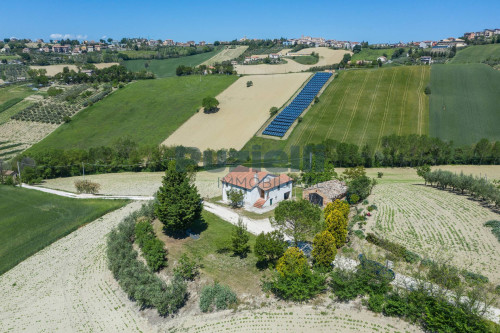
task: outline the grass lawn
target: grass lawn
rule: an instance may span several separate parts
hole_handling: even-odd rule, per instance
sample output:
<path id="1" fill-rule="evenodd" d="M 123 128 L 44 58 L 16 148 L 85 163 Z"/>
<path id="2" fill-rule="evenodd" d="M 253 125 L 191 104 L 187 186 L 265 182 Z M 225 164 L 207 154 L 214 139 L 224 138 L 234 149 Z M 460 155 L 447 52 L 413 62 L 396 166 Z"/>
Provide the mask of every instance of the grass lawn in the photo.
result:
<path id="1" fill-rule="evenodd" d="M 140 145 L 160 144 L 183 123 L 192 116 L 201 105 L 202 99 L 207 96 L 216 96 L 234 82 L 238 78 L 235 76 L 209 76 L 195 76 L 177 77 L 154 80 L 145 80 L 132 83 L 110 95 L 110 96 L 77 114 L 70 123 L 64 124 L 43 140 L 30 149 L 37 150 L 48 148 L 84 148 L 110 145 L 121 137 L 129 137 Z"/>
<path id="2" fill-rule="evenodd" d="M 363 48 L 360 52 L 352 55 L 351 60 L 352 61 L 364 60 L 369 61 L 373 61 L 378 59 L 376 58 L 386 55 L 389 60 L 396 49 L 397 48 L 381 49 L 375 49 Z"/>
<path id="3" fill-rule="evenodd" d="M 204 62 L 217 54 L 221 50 L 215 50 L 213 51 L 190 56 L 186 56 L 177 58 L 164 59 L 158 60 L 155 59 L 151 60 L 128 60 L 123 62 L 124 66 L 133 71 L 140 71 L 145 69 L 155 74 L 157 78 L 171 77 L 176 75 L 176 69 L 179 65 L 192 66 L 196 66 Z"/>
<path id="4" fill-rule="evenodd" d="M 490 44 L 486 45 L 480 45 L 470 46 L 458 51 L 454 58 L 450 62 L 455 64 L 464 63 L 480 63 L 489 59 L 494 60 L 492 59 L 500 60 L 500 44 Z"/>
<path id="5" fill-rule="evenodd" d="M 298 56 L 289 58 L 299 63 L 305 65 L 312 65 L 317 63 L 319 59 L 316 57 L 309 55 L 305 56 Z"/>
<path id="6" fill-rule="evenodd" d="M 452 140 L 457 144 L 474 144 L 482 138 L 487 138 L 491 140 L 500 140 L 500 113 L 498 107 L 500 103 L 500 94 L 498 90 L 500 83 L 500 72 L 484 64 L 469 64 L 457 65 L 448 64 L 432 66 L 431 75 L 430 117 L 430 135 L 446 140 Z"/>
<path id="7" fill-rule="evenodd" d="M 107 213 L 121 207 L 126 204 L 127 200 L 101 200 L 95 199 L 89 200 L 66 198 L 33 190 L 4 186 L 0 186 L 0 274 L 2 274 L 17 264 L 50 244 L 75 230 L 79 227 L 94 220 Z"/>
<path id="8" fill-rule="evenodd" d="M 428 134 L 428 98 L 424 93 L 424 88 L 427 84 L 429 79 L 429 66 L 400 66 L 390 68 L 354 70 L 341 72 L 338 78 L 329 85 L 320 97 L 320 102 L 312 106 L 310 110 L 303 117 L 303 121 L 296 126 L 291 134 L 287 139 L 277 140 L 260 137 L 254 137 L 245 145 L 244 149 L 250 151 L 254 145 L 260 145 L 263 153 L 273 150 L 283 151 L 289 155 L 291 146 L 304 146 L 311 143 L 322 143 L 326 138 L 361 145 L 368 144 L 372 147 L 380 146 L 381 137 L 392 134 Z"/>
<path id="9" fill-rule="evenodd" d="M 203 265 L 202 272 L 211 279 L 230 286 L 233 290 L 239 294 L 244 293 L 257 294 L 261 292 L 259 281 L 263 273 L 256 266 L 257 260 L 253 252 L 256 236 L 249 233 L 250 240 L 249 242 L 252 252 L 245 258 L 234 256 L 230 253 L 221 254 L 217 252 L 217 245 L 226 241 L 230 241 L 232 232 L 235 226 L 206 211 L 202 213 L 203 221 L 197 224 L 192 230 L 200 234 L 198 241 L 191 238 L 175 239 L 167 236 L 161 231 L 162 225 L 157 219 L 154 226 L 159 238 L 164 241 L 168 250 L 169 265 L 169 269 L 174 268 L 174 263 L 184 253 L 193 258 L 196 257 L 200 258 Z"/>

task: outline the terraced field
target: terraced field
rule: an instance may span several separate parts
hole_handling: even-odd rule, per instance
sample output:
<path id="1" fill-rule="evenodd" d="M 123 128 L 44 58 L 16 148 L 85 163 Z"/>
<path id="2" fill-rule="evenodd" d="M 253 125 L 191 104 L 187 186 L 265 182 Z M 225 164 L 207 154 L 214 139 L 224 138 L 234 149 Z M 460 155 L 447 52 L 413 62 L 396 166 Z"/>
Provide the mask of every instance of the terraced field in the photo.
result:
<path id="1" fill-rule="evenodd" d="M 275 140 L 253 137 L 244 148 L 250 149 L 255 144 L 261 145 L 264 151 L 284 149 L 286 153 L 294 145 L 303 146 L 310 143 L 319 143 L 327 139 L 331 139 L 361 145 L 368 144 L 373 147 L 380 145 L 382 136 L 393 134 L 403 135 L 415 133 L 420 134 L 428 134 L 428 98 L 424 93 L 424 88 L 429 80 L 429 66 L 406 66 L 368 70 L 355 70 L 344 72 L 328 86 L 320 97 L 320 102 L 312 107 L 305 115 L 302 122 L 297 125 L 287 140 Z"/>
<path id="2" fill-rule="evenodd" d="M 480 203 L 466 197 L 421 184 L 407 183 L 387 183 L 375 186 L 373 194 L 367 199 L 378 206 L 378 210 L 368 221 L 367 228 L 393 241 L 406 246 L 411 250 L 425 257 L 433 259 L 450 260 L 455 265 L 488 276 L 490 280 L 496 284 L 500 283 L 500 275 L 498 271 L 500 264 L 500 258 L 497 254 L 500 250 L 500 245 L 489 229 L 483 225 L 487 220 L 500 219 L 499 215 L 484 207 Z"/>
<path id="3" fill-rule="evenodd" d="M 491 140 L 500 140 L 500 113 L 498 107 L 500 103 L 500 94 L 498 88 L 500 84 L 500 72 L 484 64 L 464 64 L 456 65 L 449 64 L 432 66 L 431 76 L 430 115 L 430 135 L 446 140 L 452 140 L 457 144 L 472 144 L 477 142 L 482 138 L 487 138 Z"/>
<path id="4" fill-rule="evenodd" d="M 475 63 L 480 63 L 484 61 L 496 59 L 496 60 L 500 61 L 500 44 L 489 44 L 487 45 L 482 45 L 470 46 L 462 50 L 458 51 L 456 55 L 450 62 L 454 64 Z"/>

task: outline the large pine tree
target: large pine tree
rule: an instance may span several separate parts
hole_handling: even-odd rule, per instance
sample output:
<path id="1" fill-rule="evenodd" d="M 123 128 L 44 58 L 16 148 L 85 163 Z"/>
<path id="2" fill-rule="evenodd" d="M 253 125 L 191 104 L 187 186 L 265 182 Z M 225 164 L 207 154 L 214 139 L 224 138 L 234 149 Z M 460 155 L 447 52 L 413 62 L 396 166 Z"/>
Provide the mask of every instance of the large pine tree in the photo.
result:
<path id="1" fill-rule="evenodd" d="M 157 193 L 158 202 L 155 208 L 155 213 L 164 225 L 164 231 L 170 233 L 177 233 L 188 230 L 193 222 L 199 218 L 203 207 L 201 199 L 196 187 L 192 182 L 187 172 L 176 170 L 176 161 L 170 161 L 162 181 L 162 185 Z"/>

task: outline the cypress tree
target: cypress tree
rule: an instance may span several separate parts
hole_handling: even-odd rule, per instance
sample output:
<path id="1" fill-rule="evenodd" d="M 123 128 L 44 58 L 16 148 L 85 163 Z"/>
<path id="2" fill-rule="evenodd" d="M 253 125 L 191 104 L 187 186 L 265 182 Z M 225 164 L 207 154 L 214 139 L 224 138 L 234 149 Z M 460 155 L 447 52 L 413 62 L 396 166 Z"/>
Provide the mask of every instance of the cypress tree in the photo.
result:
<path id="1" fill-rule="evenodd" d="M 193 222 L 200 218 L 201 212 L 203 207 L 201 199 L 196 187 L 192 182 L 187 172 L 176 170 L 176 161 L 170 161 L 162 181 L 162 185 L 157 193 L 158 202 L 155 207 L 155 214 L 164 225 L 163 230 L 168 233 L 180 233 L 189 229 Z"/>

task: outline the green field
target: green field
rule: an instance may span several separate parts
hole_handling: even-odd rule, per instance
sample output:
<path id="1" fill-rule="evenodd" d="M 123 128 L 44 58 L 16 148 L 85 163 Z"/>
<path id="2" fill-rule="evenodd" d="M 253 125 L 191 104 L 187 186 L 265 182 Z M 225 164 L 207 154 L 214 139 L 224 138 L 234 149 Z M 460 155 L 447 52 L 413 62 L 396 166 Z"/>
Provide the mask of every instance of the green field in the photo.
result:
<path id="1" fill-rule="evenodd" d="M 43 140 L 29 150 L 38 150 L 48 148 L 60 148 L 64 149 L 77 148 L 85 148 L 111 145 L 119 138 L 126 137 L 130 138 L 140 145 L 159 144 L 195 113 L 197 108 L 201 106 L 202 99 L 207 96 L 216 96 L 234 82 L 238 77 L 223 75 L 219 76 L 212 75 L 203 77 L 195 76 L 176 77 L 154 80 L 144 80 L 133 83 L 115 92 L 108 97 L 74 116 L 70 123 L 64 124 Z"/>
<path id="2" fill-rule="evenodd" d="M 458 51 L 454 58 L 452 58 L 451 63 L 459 64 L 462 63 L 480 63 L 484 61 L 491 60 L 500 60 L 500 44 L 489 44 L 487 45 L 479 45 L 466 47 L 465 49 Z"/>
<path id="3" fill-rule="evenodd" d="M 29 88 L 24 85 L 11 85 L 4 87 L 0 88 L 0 105 L 12 99 L 17 98 L 24 98 L 34 93 L 34 91 L 30 88 Z"/>
<path id="4" fill-rule="evenodd" d="M 5 186 L 0 186 L 0 275 L 30 256 L 62 237 L 70 233 L 86 223 L 90 222 L 111 211 L 123 206 L 128 201 L 120 200 L 74 199 L 62 197 L 33 190 Z"/>
<path id="5" fill-rule="evenodd" d="M 195 55 L 175 58 L 156 60 L 157 59 L 149 60 L 128 60 L 123 62 L 124 66 L 133 71 L 137 71 L 146 70 L 155 74 L 157 78 L 171 77 L 176 75 L 176 68 L 180 65 L 191 66 L 191 67 L 199 65 L 217 54 L 221 50 L 215 50 L 210 52 L 202 53 Z"/>
<path id="6" fill-rule="evenodd" d="M 305 56 L 301 56 L 291 57 L 289 58 L 299 63 L 305 65 L 312 65 L 317 63 L 319 59 L 316 57 L 309 55 Z"/>
<path id="7" fill-rule="evenodd" d="M 423 93 L 429 79 L 429 66 L 402 66 L 396 67 L 366 70 L 354 70 L 342 72 L 326 89 L 320 97 L 320 102 L 312 107 L 286 140 L 265 139 L 261 137 L 254 137 L 246 145 L 244 149 L 249 150 L 255 144 L 263 146 L 262 151 L 277 150 L 283 150 L 289 154 L 292 145 L 301 146 L 311 143 L 320 143 L 326 139 L 331 139 L 361 145 L 368 144 L 372 147 L 378 146 L 383 136 L 394 134 L 402 135 L 415 133 L 420 134 L 428 134 L 428 97 Z"/>
<path id="8" fill-rule="evenodd" d="M 375 49 L 363 48 L 360 52 L 352 55 L 351 61 L 356 61 L 361 60 L 372 61 L 377 60 L 377 58 L 384 55 L 384 54 L 387 55 L 387 59 L 390 59 L 396 48 L 382 49 Z"/>
<path id="9" fill-rule="evenodd" d="M 485 64 L 449 65 L 433 65 L 431 72 L 430 121 L 430 135 L 446 140 L 452 140 L 458 144 L 472 144 L 483 138 L 494 140 L 500 140 L 500 114 L 499 110 L 500 102 L 500 93 L 498 89 L 500 85 L 500 72 Z"/>

